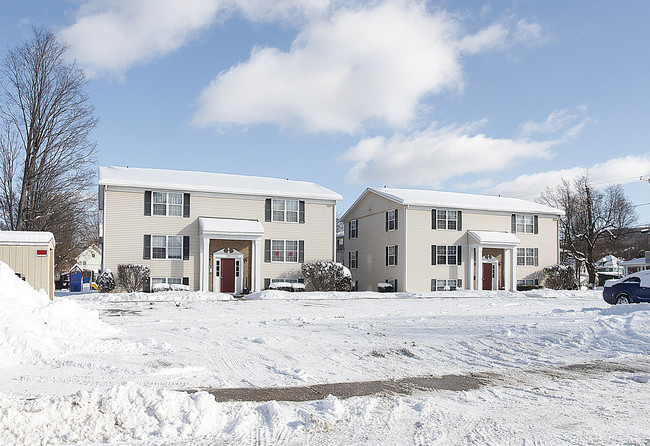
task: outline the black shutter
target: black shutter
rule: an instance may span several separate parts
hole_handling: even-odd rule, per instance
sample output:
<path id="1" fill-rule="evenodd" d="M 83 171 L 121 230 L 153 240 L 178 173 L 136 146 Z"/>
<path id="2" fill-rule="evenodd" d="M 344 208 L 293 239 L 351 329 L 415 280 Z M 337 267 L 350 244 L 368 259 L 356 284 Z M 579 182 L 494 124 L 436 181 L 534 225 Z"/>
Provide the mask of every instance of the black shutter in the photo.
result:
<path id="1" fill-rule="evenodd" d="M 431 245 L 431 265 L 436 265 L 437 263 L 437 245 Z"/>
<path id="2" fill-rule="evenodd" d="M 394 279 L 394 290 L 392 291 L 397 292 L 398 290 L 398 280 L 396 279 Z"/>
<path id="3" fill-rule="evenodd" d="M 271 281 L 271 279 L 269 278 L 264 278 L 264 289 L 269 289 Z"/>
<path id="4" fill-rule="evenodd" d="M 152 191 L 145 191 L 144 198 L 144 215 L 146 216 L 150 216 L 151 214 L 151 209 Z"/>
<path id="5" fill-rule="evenodd" d="M 188 218 L 190 217 L 190 194 L 188 193 L 184 193 L 183 204 L 183 217 Z"/>
<path id="6" fill-rule="evenodd" d="M 462 246 L 458 245 L 460 246 L 457 246 L 457 265 L 461 265 L 462 263 Z"/>
<path id="7" fill-rule="evenodd" d="M 189 286 L 189 277 L 183 277 L 182 280 L 182 284 L 188 286 Z"/>
<path id="8" fill-rule="evenodd" d="M 348 221 L 348 239 L 349 239 L 353 238 L 351 236 L 351 221 L 352 220 Z"/>
<path id="9" fill-rule="evenodd" d="M 437 228 L 437 213 L 436 209 L 432 209 L 431 214 L 432 221 L 431 226 L 432 229 L 436 230 Z"/>
<path id="10" fill-rule="evenodd" d="M 299 201 L 299 223 L 305 223 L 305 201 L 301 201 L 303 200 Z"/>
<path id="11" fill-rule="evenodd" d="M 355 268 L 358 268 L 359 266 L 359 260 L 358 251 L 355 251 L 355 255 L 356 263 Z"/>
<path id="12" fill-rule="evenodd" d="M 385 231 L 387 232 L 389 229 L 389 212 L 387 211 L 385 215 Z"/>
<path id="13" fill-rule="evenodd" d="M 457 279 L 457 289 L 462 289 L 462 279 Z"/>
<path id="14" fill-rule="evenodd" d="M 151 235 L 144 235 L 143 252 L 143 259 L 146 260 L 150 260 L 151 258 Z"/>
<path id="15" fill-rule="evenodd" d="M 348 268 L 352 268 L 351 261 L 351 252 L 352 251 L 348 252 Z"/>
<path id="16" fill-rule="evenodd" d="M 150 293 L 151 291 L 151 287 L 150 283 L 151 279 L 149 279 L 144 283 L 143 288 L 143 292 Z"/>
<path id="17" fill-rule="evenodd" d="M 398 209 L 395 209 L 395 230 L 398 230 Z"/>
<path id="18" fill-rule="evenodd" d="M 388 246 L 386 246 L 385 251 L 385 266 L 388 266 L 388 250 L 389 250 Z"/>
<path id="19" fill-rule="evenodd" d="M 462 211 L 458 210 L 460 211 L 457 211 L 457 227 L 458 231 L 462 231 Z"/>
<path id="20" fill-rule="evenodd" d="M 534 266 L 539 266 L 539 261 L 538 248 L 534 248 Z"/>
<path id="21" fill-rule="evenodd" d="M 298 257 L 298 262 L 300 263 L 304 263 L 304 240 L 299 240 Z"/>
<path id="22" fill-rule="evenodd" d="M 266 199 L 265 202 L 265 221 L 269 222 L 271 221 L 272 211 L 271 203 L 271 199 Z"/>
<path id="23" fill-rule="evenodd" d="M 512 214 L 511 217 L 511 233 L 516 233 L 516 214 Z"/>
<path id="24" fill-rule="evenodd" d="M 431 291 L 436 291 L 436 279 L 431 279 Z"/>
<path id="25" fill-rule="evenodd" d="M 265 239 L 265 248 L 264 261 L 267 262 L 271 262 L 271 239 Z"/>
<path id="26" fill-rule="evenodd" d="M 534 234 L 538 234 L 538 217 L 536 214 L 534 217 Z"/>
<path id="27" fill-rule="evenodd" d="M 188 236 L 183 236 L 183 260 L 189 260 L 190 244 L 190 237 Z"/>
<path id="28" fill-rule="evenodd" d="M 394 265 L 398 265 L 398 245 L 395 245 L 394 248 L 394 252 L 395 260 Z"/>

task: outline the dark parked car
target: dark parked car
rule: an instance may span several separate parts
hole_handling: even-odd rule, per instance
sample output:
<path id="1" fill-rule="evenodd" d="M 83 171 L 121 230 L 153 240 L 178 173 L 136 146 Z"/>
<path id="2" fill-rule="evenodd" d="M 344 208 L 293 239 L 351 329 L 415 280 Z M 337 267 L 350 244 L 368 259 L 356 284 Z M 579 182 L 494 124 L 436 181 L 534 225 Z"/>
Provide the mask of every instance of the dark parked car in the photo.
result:
<path id="1" fill-rule="evenodd" d="M 636 303 L 645 302 L 650 302 L 650 270 L 633 273 L 620 279 L 612 279 L 605 282 L 603 293 L 603 297 L 606 302 L 613 305 L 618 304 Z"/>

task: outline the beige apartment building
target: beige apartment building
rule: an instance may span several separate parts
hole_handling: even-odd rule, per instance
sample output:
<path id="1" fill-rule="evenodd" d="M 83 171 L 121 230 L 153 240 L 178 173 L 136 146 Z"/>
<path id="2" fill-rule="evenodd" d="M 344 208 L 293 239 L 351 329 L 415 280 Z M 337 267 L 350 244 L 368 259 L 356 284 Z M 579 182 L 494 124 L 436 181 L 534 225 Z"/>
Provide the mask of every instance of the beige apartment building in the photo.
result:
<path id="1" fill-rule="evenodd" d="M 353 282 L 358 290 L 376 290 L 381 283 L 391 283 L 396 291 L 437 291 L 461 289 L 482 290 L 515 290 L 517 286 L 539 284 L 543 267 L 559 263 L 558 223 L 563 211 L 521 199 L 424 190 L 383 188 L 367 188 L 342 217 L 345 225 L 344 244 L 345 248 L 344 261 L 352 274 Z"/>
<path id="2" fill-rule="evenodd" d="M 109 268 L 116 274 L 118 264 L 136 263 L 150 266 L 150 288 L 159 283 L 188 285 L 191 290 L 217 291 L 237 294 L 268 288 L 272 282 L 302 282 L 301 264 L 308 261 L 335 259 L 336 202 L 343 199 L 339 194 L 315 183 L 271 178 L 213 173 L 122 167 L 99 167 L 99 206 L 102 213 L 102 238 L 103 268 Z"/>

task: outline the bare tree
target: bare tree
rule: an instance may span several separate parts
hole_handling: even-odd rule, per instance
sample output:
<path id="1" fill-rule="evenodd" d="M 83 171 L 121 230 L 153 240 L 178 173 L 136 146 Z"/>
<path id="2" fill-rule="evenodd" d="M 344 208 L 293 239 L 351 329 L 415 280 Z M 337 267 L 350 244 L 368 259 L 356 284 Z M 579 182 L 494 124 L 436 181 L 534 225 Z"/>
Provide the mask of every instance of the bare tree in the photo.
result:
<path id="1" fill-rule="evenodd" d="M 626 197 L 621 185 L 611 185 L 602 190 L 595 189 L 591 184 L 588 175 L 584 175 L 577 178 L 571 183 L 564 179 L 553 189 L 549 188 L 542 194 L 539 201 L 545 204 L 564 210 L 566 214 L 561 218 L 560 225 L 561 244 L 564 251 L 570 254 L 575 260 L 579 269 L 580 264 L 584 264 L 588 273 L 590 286 L 596 285 L 596 261 L 609 252 L 608 244 L 631 229 L 637 218 L 633 203 Z"/>
<path id="2" fill-rule="evenodd" d="M 56 39 L 52 31 L 45 28 L 34 28 L 32 40 L 8 51 L 0 70 L 0 118 L 4 126 L 0 144 L 0 157 L 2 177 L 0 184 L 0 216 L 4 228 L 14 230 L 49 230 L 56 236 L 58 259 L 76 257 L 83 247 L 91 211 L 95 200 L 88 192 L 94 183 L 94 156 L 96 147 L 89 137 L 97 122 L 93 108 L 84 89 L 87 82 L 82 69 L 64 59 L 67 47 Z"/>

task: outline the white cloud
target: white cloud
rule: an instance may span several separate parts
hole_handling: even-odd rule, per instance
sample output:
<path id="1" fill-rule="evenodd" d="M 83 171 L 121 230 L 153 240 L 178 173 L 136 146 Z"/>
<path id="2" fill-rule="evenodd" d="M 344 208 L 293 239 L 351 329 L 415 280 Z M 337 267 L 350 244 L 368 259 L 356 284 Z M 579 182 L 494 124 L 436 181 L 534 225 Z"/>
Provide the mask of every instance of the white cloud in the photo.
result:
<path id="1" fill-rule="evenodd" d="M 184 45 L 194 32 L 210 25 L 216 18 L 218 12 L 223 6 L 220 0 L 187 0 L 180 2 L 173 0 L 141 0 L 133 1 L 111 0 L 87 0 L 78 10 L 76 22 L 72 25 L 59 31 L 59 36 L 70 46 L 68 55 L 78 61 L 91 76 L 105 72 L 120 77 L 131 66 L 169 53 Z"/>
<path id="2" fill-rule="evenodd" d="M 329 0 L 279 0 L 270 2 L 262 0 L 84 0 L 76 12 L 74 24 L 60 30 L 59 37 L 70 46 L 68 55 L 79 62 L 91 77 L 105 73 L 120 78 L 133 65 L 147 62 L 155 58 L 165 56 L 187 44 L 195 34 L 234 12 L 240 12 L 247 20 L 268 22 L 278 20 L 298 21 L 305 18 L 313 18 L 326 12 L 329 6 Z"/>
<path id="3" fill-rule="evenodd" d="M 598 163 L 590 167 L 575 167 L 567 169 L 557 170 L 519 176 L 515 180 L 498 184 L 485 192 L 492 194 L 500 194 L 504 196 L 532 198 L 542 192 L 548 187 L 555 187 L 563 178 L 570 181 L 580 175 L 588 174 L 594 185 L 621 184 L 639 181 L 639 177 L 650 174 L 650 153 L 640 155 L 632 155 L 620 158 L 615 158 L 602 163 Z"/>
<path id="4" fill-rule="evenodd" d="M 558 109 L 553 111 L 545 120 L 540 122 L 534 121 L 529 121 L 520 125 L 520 130 L 523 136 L 528 136 L 538 134 L 553 134 L 562 133 L 566 137 L 575 137 L 581 131 L 584 126 L 592 120 L 587 114 L 587 107 L 583 105 L 572 110 L 566 109 Z"/>
<path id="5" fill-rule="evenodd" d="M 439 128 L 432 126 L 424 131 L 409 135 L 397 135 L 389 139 L 378 137 L 365 139 L 342 155 L 341 161 L 354 163 L 347 175 L 346 179 L 351 182 L 391 184 L 397 186 L 424 186 L 438 188 L 448 179 L 466 174 L 499 171 L 511 166 L 517 160 L 546 158 L 550 156 L 550 148 L 558 141 L 534 141 L 490 138 L 484 134 L 476 133 L 476 123 L 460 127 Z"/>
<path id="6" fill-rule="evenodd" d="M 460 87 L 462 79 L 461 56 L 464 52 L 476 52 L 499 46 L 511 34 L 500 25 L 489 27 L 473 36 L 459 37 L 459 22 L 444 12 L 431 13 L 420 2 L 389 0 L 377 5 L 364 8 L 340 9 L 327 19 L 313 22 L 306 26 L 286 52 L 273 48 L 255 48 L 248 60 L 222 73 L 202 92 L 194 122 L 199 125 L 224 124 L 248 125 L 262 123 L 269 123 L 316 132 L 325 131 L 357 132 L 369 125 L 386 125 L 400 129 L 411 123 L 416 114 L 420 101 L 425 95 Z"/>

